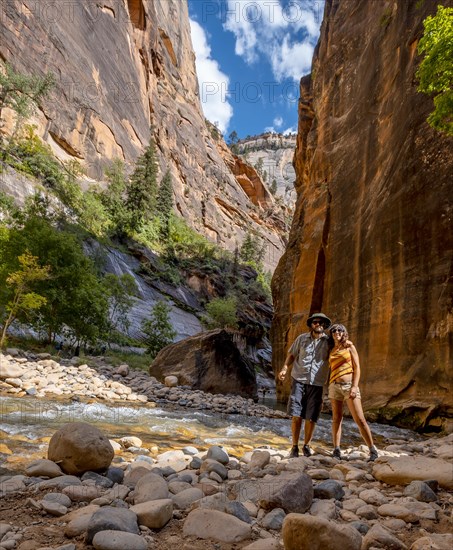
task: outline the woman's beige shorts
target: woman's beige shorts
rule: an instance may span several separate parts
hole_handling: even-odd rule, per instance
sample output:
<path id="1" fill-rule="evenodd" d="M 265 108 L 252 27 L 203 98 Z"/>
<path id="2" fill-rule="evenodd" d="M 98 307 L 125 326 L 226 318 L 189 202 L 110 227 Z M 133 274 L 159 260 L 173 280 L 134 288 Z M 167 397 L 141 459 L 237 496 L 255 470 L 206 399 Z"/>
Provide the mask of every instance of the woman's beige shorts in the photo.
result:
<path id="1" fill-rule="evenodd" d="M 334 382 L 329 385 L 329 391 L 328 395 L 329 399 L 343 401 L 349 398 L 350 393 L 352 385 L 352 382 L 340 383 L 336 383 Z M 361 399 L 360 391 L 358 388 L 356 398 Z"/>

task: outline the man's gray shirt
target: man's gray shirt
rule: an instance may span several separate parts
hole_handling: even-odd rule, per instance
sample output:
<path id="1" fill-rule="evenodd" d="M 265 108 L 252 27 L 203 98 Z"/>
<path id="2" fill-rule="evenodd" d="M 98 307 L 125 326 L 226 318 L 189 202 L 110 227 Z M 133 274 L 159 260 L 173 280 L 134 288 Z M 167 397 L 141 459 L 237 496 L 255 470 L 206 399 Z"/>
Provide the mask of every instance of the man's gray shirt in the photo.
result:
<path id="1" fill-rule="evenodd" d="M 305 333 L 300 335 L 296 338 L 288 352 L 295 357 L 292 369 L 291 377 L 302 383 L 318 386 L 322 386 L 326 384 L 328 379 L 329 369 L 328 358 L 329 354 L 328 339 L 327 335 L 323 335 L 319 338 L 313 338 L 310 333 Z"/>

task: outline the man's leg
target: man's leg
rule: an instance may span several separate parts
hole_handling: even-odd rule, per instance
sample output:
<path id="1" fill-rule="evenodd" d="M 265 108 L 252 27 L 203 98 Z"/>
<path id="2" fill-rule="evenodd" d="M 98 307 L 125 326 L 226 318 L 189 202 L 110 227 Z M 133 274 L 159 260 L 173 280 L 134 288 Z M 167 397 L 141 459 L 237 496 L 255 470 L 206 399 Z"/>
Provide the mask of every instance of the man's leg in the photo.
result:
<path id="1" fill-rule="evenodd" d="M 302 418 L 299 416 L 293 416 L 292 419 L 292 423 L 291 427 L 292 433 L 292 443 L 293 447 L 298 445 L 301 430 L 302 422 Z"/>
<path id="2" fill-rule="evenodd" d="M 314 431 L 316 424 L 316 423 L 311 420 L 305 420 L 304 427 L 304 445 L 308 445 L 311 441 Z"/>

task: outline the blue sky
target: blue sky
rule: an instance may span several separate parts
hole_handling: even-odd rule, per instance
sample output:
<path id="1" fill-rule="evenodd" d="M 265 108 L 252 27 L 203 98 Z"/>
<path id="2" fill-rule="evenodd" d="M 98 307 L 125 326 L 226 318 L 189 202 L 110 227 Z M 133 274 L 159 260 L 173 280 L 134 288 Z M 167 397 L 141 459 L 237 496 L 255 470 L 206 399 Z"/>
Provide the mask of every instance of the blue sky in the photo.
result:
<path id="1" fill-rule="evenodd" d="M 205 117 L 217 124 L 227 137 L 234 129 L 241 138 L 266 131 L 293 132 L 297 130 L 297 106 L 300 78 L 310 72 L 313 51 L 318 39 L 324 8 L 324 0 L 188 0 L 193 44 L 196 56 L 201 99 Z"/>

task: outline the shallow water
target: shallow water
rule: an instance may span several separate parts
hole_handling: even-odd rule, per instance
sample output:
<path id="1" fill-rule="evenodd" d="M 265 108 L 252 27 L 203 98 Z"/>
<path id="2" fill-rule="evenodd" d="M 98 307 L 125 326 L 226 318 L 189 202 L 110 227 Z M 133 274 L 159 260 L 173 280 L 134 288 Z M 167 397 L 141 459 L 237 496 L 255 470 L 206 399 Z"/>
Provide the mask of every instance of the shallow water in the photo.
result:
<path id="1" fill-rule="evenodd" d="M 188 409 L 180 410 L 167 410 L 147 404 L 125 405 L 121 403 L 85 402 L 45 399 L 0 397 L 0 431 L 3 435 L 2 441 L 14 453 L 14 462 L 27 457 L 45 456 L 48 440 L 59 427 L 69 422 L 86 422 L 96 425 L 112 440 L 131 435 L 140 437 L 145 447 L 157 446 L 160 452 L 192 445 L 202 450 L 212 445 L 222 445 L 231 453 L 238 456 L 253 448 L 269 446 L 278 449 L 287 449 L 290 445 L 290 420 L 223 414 Z M 370 424 L 378 446 L 395 439 L 421 439 L 415 432 L 385 425 Z M 321 417 L 316 429 L 313 445 L 330 449 L 331 427 L 330 417 Z M 345 419 L 343 430 L 343 446 L 352 445 L 357 446 L 363 442 L 353 421 Z"/>

